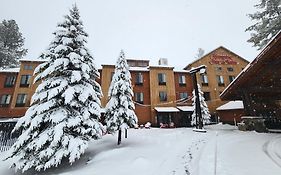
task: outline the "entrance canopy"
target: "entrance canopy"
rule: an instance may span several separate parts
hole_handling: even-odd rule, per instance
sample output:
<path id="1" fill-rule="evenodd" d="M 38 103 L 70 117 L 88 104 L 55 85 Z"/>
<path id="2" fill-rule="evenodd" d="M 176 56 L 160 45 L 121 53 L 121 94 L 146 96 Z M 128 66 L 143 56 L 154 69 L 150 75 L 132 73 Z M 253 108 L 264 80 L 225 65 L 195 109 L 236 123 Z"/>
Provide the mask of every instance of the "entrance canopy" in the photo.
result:
<path id="1" fill-rule="evenodd" d="M 179 112 L 179 110 L 175 107 L 155 107 L 154 109 L 158 112 L 163 112 L 161 113 L 170 112 Z"/>
<path id="2" fill-rule="evenodd" d="M 192 106 L 177 106 L 177 107 L 180 111 L 187 112 L 193 112 L 194 111 L 194 107 Z"/>

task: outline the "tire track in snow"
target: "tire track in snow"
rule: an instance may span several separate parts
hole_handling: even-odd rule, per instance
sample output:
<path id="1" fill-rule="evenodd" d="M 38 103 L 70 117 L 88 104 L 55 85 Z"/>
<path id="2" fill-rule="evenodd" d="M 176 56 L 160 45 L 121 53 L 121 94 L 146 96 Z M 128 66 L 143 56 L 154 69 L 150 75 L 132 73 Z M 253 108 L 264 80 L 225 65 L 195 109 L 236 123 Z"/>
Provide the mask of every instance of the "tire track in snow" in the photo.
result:
<path id="1" fill-rule="evenodd" d="M 280 148 L 280 146 L 278 142 L 280 141 L 281 137 L 277 137 L 275 138 L 270 140 L 266 142 L 263 146 L 263 151 L 275 164 L 281 168 L 281 155 L 277 152 L 275 148 L 278 148 L 278 144 Z"/>
<path id="2" fill-rule="evenodd" d="M 217 173 L 217 152 L 218 148 L 217 150 L 218 145 L 217 141 L 218 143 L 218 131 L 216 131 L 216 136 L 215 140 L 216 138 L 215 143 L 215 154 L 214 152 L 215 156 L 214 167 L 214 175 L 218 174 Z"/>

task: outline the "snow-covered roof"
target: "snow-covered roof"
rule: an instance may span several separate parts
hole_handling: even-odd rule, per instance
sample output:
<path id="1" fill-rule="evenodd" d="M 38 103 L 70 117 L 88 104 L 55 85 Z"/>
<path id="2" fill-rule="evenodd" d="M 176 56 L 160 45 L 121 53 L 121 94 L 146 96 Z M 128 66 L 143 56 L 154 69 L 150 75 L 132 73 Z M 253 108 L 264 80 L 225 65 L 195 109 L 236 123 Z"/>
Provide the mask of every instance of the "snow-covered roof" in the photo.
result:
<path id="1" fill-rule="evenodd" d="M 238 100 L 236 101 L 231 101 L 217 108 L 216 110 L 231 110 L 240 109 L 244 109 L 243 102 Z"/>
<path id="2" fill-rule="evenodd" d="M 179 110 L 175 107 L 155 107 L 154 109 L 158 112 L 179 112 Z"/>
<path id="3" fill-rule="evenodd" d="M 169 68 L 174 69 L 174 66 L 166 65 L 151 65 L 148 67 L 153 68 Z"/>
<path id="4" fill-rule="evenodd" d="M 280 51 L 281 35 L 281 31 L 279 31 L 263 49 L 258 55 L 255 59 L 250 62 L 243 71 L 241 71 L 237 77 L 228 85 L 220 95 L 221 99 L 226 100 L 242 99 L 240 97 L 238 89 L 242 87 L 244 88 L 248 86 L 253 86 L 253 84 L 248 84 L 249 80 L 256 79 L 254 78 L 259 79 L 257 75 L 258 75 L 257 72 L 263 72 L 272 69 L 272 64 L 276 63 L 277 64 L 279 63 Z M 271 80 L 268 76 L 266 80 Z M 257 81 L 257 83 L 261 83 L 261 81 Z M 274 66 L 278 69 L 278 68 L 277 65 Z"/>
<path id="5" fill-rule="evenodd" d="M 205 65 L 201 65 L 197 67 L 193 67 L 189 70 L 187 71 L 190 73 L 200 72 L 201 73 L 205 73 L 206 69 L 207 66 Z"/>
<path id="6" fill-rule="evenodd" d="M 24 61 L 35 62 L 44 62 L 49 60 L 45 59 L 34 59 L 22 58 L 24 59 L 20 59 L 20 61 Z"/>
<path id="7" fill-rule="evenodd" d="M 220 93 L 220 95 L 218 96 L 220 96 L 225 93 L 228 89 L 228 87 L 232 86 L 232 84 L 233 84 L 238 80 L 236 79 L 240 79 L 238 78 L 243 74 L 251 67 L 251 63 L 249 63 L 239 74 L 235 77 L 233 81 L 231 81 L 231 83 L 224 89 L 222 93 Z"/>
<path id="8" fill-rule="evenodd" d="M 6 69 L 0 70 L 0 72 L 5 72 L 9 73 L 10 72 L 15 73 L 19 72 L 20 68 L 8 68 L 10 69 Z"/>
<path id="9" fill-rule="evenodd" d="M 148 71 L 148 67 L 129 67 L 129 70 L 132 71 Z"/>
<path id="10" fill-rule="evenodd" d="M 187 112 L 191 112 L 194 111 L 194 107 L 192 106 L 177 106 L 177 108 L 181 111 Z"/>
<path id="11" fill-rule="evenodd" d="M 138 58 L 126 58 L 126 60 L 131 60 L 135 61 L 133 60 L 140 61 L 146 61 L 147 62 L 148 61 L 149 63 L 150 59 Z"/>
<path id="12" fill-rule="evenodd" d="M 7 122 L 17 122 L 19 118 L 1 118 L 0 121 L 0 123 Z"/>
<path id="13" fill-rule="evenodd" d="M 190 72 L 186 70 L 174 69 L 174 72 L 184 73 L 188 73 Z"/>

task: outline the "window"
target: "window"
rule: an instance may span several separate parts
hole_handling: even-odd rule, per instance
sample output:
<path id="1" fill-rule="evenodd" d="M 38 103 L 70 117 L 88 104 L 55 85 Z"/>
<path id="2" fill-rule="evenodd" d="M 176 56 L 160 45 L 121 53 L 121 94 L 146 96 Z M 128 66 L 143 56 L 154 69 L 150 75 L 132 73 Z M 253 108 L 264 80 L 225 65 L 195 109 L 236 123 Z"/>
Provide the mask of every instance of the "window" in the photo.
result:
<path id="1" fill-rule="evenodd" d="M 187 99 L 188 97 L 188 93 L 186 92 L 180 92 L 179 95 L 180 99 Z"/>
<path id="2" fill-rule="evenodd" d="M 4 87 L 13 87 L 13 86 L 15 83 L 16 77 L 14 76 L 7 76 L 6 78 Z"/>
<path id="3" fill-rule="evenodd" d="M 201 78 L 202 86 L 208 86 L 208 78 L 206 74 L 201 74 L 200 76 Z"/>
<path id="4" fill-rule="evenodd" d="M 203 96 L 205 100 L 206 101 L 210 101 L 211 100 L 210 96 L 210 92 L 205 92 L 204 91 Z"/>
<path id="5" fill-rule="evenodd" d="M 229 67 L 226 69 L 230 72 L 233 72 L 234 71 L 233 67 Z"/>
<path id="6" fill-rule="evenodd" d="M 167 93 L 164 91 L 160 91 L 159 94 L 159 98 L 161 102 L 166 101 L 167 101 Z"/>
<path id="7" fill-rule="evenodd" d="M 32 70 L 33 69 L 32 65 L 24 65 L 24 70 Z"/>
<path id="8" fill-rule="evenodd" d="M 163 73 L 159 73 L 158 76 L 158 81 L 159 85 L 166 85 L 166 75 Z"/>
<path id="9" fill-rule="evenodd" d="M 3 94 L 1 98 L 0 105 L 2 107 L 6 107 L 10 104 L 11 96 L 12 95 L 6 94 L 4 96 Z"/>
<path id="10" fill-rule="evenodd" d="M 27 94 L 18 94 L 16 102 L 16 107 L 24 107 L 26 102 Z"/>
<path id="11" fill-rule="evenodd" d="M 217 75 L 217 80 L 218 86 L 224 86 L 224 80 L 222 75 Z"/>
<path id="12" fill-rule="evenodd" d="M 32 75 L 23 75 L 21 76 L 20 87 L 28 87 L 30 82 L 31 76 Z"/>
<path id="13" fill-rule="evenodd" d="M 139 103 L 143 104 L 144 102 L 144 96 L 142 92 L 136 92 L 135 95 L 135 100 L 138 104 Z"/>
<path id="14" fill-rule="evenodd" d="M 185 75 L 179 75 L 179 85 L 181 86 L 185 86 L 186 84 L 186 80 Z"/>
<path id="15" fill-rule="evenodd" d="M 232 82 L 235 78 L 235 76 L 229 76 L 229 82 Z"/>
<path id="16" fill-rule="evenodd" d="M 221 72 L 222 71 L 222 67 L 218 66 L 214 68 L 217 70 L 215 71 Z"/>
<path id="17" fill-rule="evenodd" d="M 143 76 L 141 72 L 138 72 L 136 75 L 136 83 L 134 84 L 138 85 L 142 85 L 143 83 Z"/>

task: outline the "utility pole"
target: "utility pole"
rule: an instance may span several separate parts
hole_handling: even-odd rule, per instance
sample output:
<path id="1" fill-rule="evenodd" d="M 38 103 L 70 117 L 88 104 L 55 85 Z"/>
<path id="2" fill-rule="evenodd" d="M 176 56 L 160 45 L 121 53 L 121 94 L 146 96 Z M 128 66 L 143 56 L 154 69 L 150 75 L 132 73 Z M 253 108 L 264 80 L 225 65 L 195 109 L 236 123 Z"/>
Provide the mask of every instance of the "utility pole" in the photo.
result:
<path id="1" fill-rule="evenodd" d="M 200 101 L 199 97 L 199 93 L 198 88 L 196 74 L 197 72 L 201 72 L 201 70 L 205 70 L 206 68 L 205 64 L 200 66 L 195 68 L 192 68 L 189 72 L 191 75 L 193 82 L 193 87 L 195 91 L 195 106 L 196 122 L 196 129 L 202 129 L 203 127 L 203 121 L 202 117 Z"/>

